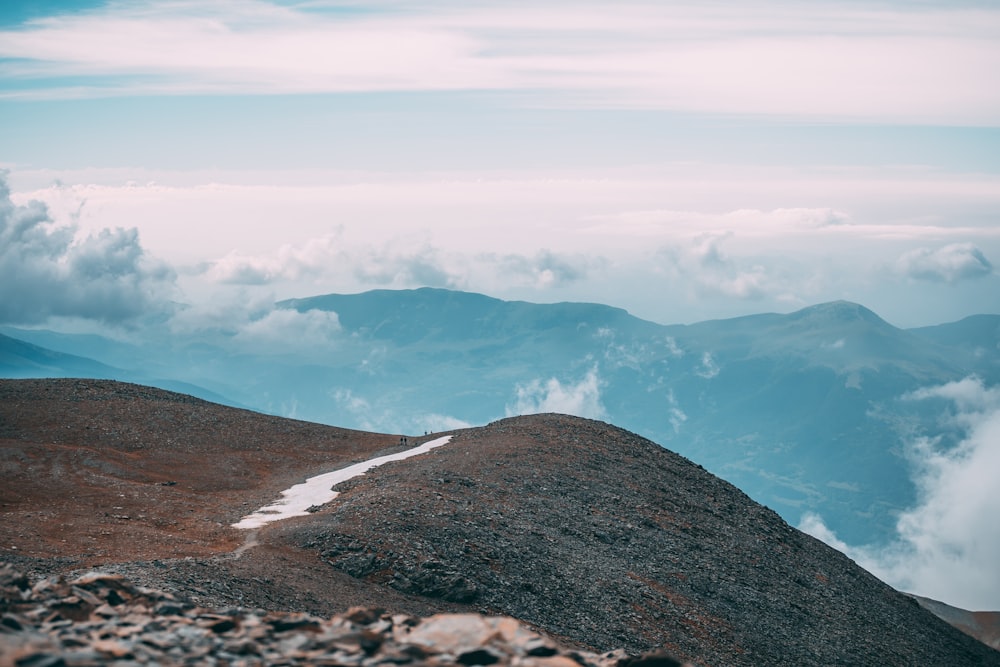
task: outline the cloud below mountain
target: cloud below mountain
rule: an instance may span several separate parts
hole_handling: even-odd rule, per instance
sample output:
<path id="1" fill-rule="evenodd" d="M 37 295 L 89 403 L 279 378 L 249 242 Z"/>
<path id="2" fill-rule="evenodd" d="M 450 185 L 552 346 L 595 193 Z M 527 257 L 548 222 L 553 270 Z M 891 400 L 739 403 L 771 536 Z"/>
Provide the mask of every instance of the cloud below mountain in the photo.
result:
<path id="1" fill-rule="evenodd" d="M 555 377 L 545 380 L 537 379 L 525 384 L 521 384 L 516 387 L 516 399 L 513 405 L 508 405 L 506 410 L 507 416 L 553 412 L 597 419 L 605 417 L 606 412 L 601 402 L 601 381 L 596 367 L 590 369 L 577 383 L 564 383 Z"/>
<path id="2" fill-rule="evenodd" d="M 920 437 L 911 442 L 910 451 L 920 498 L 917 505 L 899 516 L 896 538 L 887 547 L 851 546 L 839 539 L 816 514 L 806 515 L 798 527 L 847 554 L 864 567 L 897 588 L 973 610 L 989 610 L 1000 607 L 1000 580 L 995 571 L 1000 558 L 1000 532 L 996 528 L 996 517 L 1000 515 L 1000 496 L 996 488 L 996 471 L 1000 469 L 1000 387 L 986 387 L 977 377 L 921 390 L 907 396 L 911 400 L 945 399 L 955 410 L 943 417 L 944 423 L 959 439 L 957 446 L 944 447 L 942 437 Z"/>
<path id="3" fill-rule="evenodd" d="M 314 352 L 320 357 L 323 347 L 335 343 L 335 336 L 341 329 L 338 317 L 335 312 L 312 310 L 303 312 L 287 309 L 275 309 L 265 315 L 246 324 L 233 338 L 235 343 L 264 353 L 279 354 L 292 349 L 302 352 Z"/>

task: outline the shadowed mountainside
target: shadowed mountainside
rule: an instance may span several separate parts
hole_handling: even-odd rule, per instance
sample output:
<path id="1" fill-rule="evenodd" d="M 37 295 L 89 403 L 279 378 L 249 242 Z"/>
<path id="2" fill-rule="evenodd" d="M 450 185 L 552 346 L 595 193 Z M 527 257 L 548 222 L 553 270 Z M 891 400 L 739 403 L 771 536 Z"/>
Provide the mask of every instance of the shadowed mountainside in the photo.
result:
<path id="1" fill-rule="evenodd" d="M 96 380 L 0 381 L 0 447 L 5 483 L 0 495 L 0 558 L 39 574 L 97 566 L 199 602 L 330 614 L 360 603 L 405 612 L 474 611 L 512 615 L 563 641 L 591 650 L 664 648 L 681 657 L 707 664 L 1000 664 L 1000 654 L 947 625 L 908 598 L 876 580 L 839 553 L 787 525 L 778 516 L 698 466 L 638 436 L 600 422 L 558 415 L 523 416 L 455 432 L 452 442 L 425 455 L 385 465 L 340 486 L 343 495 L 312 514 L 245 532 L 228 525 L 303 478 L 398 448 L 398 437 L 355 432 L 259 415 L 145 387 Z M 248 551 L 233 551 L 245 539 Z"/>

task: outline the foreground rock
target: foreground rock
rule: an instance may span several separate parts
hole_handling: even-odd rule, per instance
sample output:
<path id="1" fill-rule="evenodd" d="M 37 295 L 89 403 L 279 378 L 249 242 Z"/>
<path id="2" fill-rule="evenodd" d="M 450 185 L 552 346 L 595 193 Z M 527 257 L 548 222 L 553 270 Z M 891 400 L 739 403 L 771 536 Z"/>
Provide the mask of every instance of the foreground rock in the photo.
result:
<path id="1" fill-rule="evenodd" d="M 342 615 L 325 619 L 301 613 L 275 613 L 239 608 L 210 610 L 179 601 L 169 593 L 138 587 L 119 576 L 95 573 L 70 581 L 60 578 L 45 578 L 31 585 L 27 578 L 5 565 L 0 568 L 0 667 L 39 667 L 153 664 L 158 665 L 417 665 L 515 665 L 525 667 L 581 667 L 680 666 L 670 658 L 656 653 L 633 658 L 619 651 L 601 655 L 563 648 L 513 619 L 472 614 L 440 614 L 424 618 L 390 614 L 378 609 L 355 608 Z"/>

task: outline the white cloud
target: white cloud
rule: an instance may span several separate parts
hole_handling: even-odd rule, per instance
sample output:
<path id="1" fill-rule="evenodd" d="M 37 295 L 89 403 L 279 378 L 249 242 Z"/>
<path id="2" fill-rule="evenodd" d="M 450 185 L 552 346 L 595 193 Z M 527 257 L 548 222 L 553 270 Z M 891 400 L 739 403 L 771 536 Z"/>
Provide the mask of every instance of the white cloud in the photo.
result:
<path id="1" fill-rule="evenodd" d="M 249 321 L 233 337 L 234 342 L 262 353 L 282 353 L 290 350 L 312 352 L 317 356 L 321 355 L 324 349 L 336 342 L 336 335 L 342 330 L 336 312 L 316 310 L 301 312 L 290 309 L 274 309 L 263 316 Z"/>
<path id="2" fill-rule="evenodd" d="M 800 234 L 827 227 L 847 224 L 851 218 L 846 212 L 828 208 L 779 208 L 774 210 L 738 209 L 723 213 L 713 213 L 705 211 L 660 209 L 648 210 L 628 210 L 609 215 L 599 215 L 589 216 L 590 225 L 583 231 L 593 234 L 609 233 L 640 237 L 696 236 L 710 230 L 732 234 L 737 232 L 742 236 L 769 236 L 775 234 Z"/>
<path id="3" fill-rule="evenodd" d="M 285 269 L 276 260 L 245 255 L 236 251 L 232 251 L 225 256 L 206 265 L 205 272 L 207 278 L 215 282 L 238 285 L 263 285 L 271 283 L 283 277 Z"/>
<path id="4" fill-rule="evenodd" d="M 144 315 L 167 312 L 173 289 L 174 274 L 166 265 L 146 255 L 136 229 L 101 229 L 89 234 L 81 234 L 74 223 L 57 224 L 43 203 L 31 200 L 19 206 L 11 200 L 5 172 L 0 172 L 0 284 L 4 285 L 4 296 L 0 303 L 0 321 L 17 324 L 38 324 L 52 317 L 80 318 L 114 324 L 126 323 Z"/>
<path id="5" fill-rule="evenodd" d="M 353 266 L 353 275 L 362 284 L 383 287 L 404 287 L 421 286 L 454 288 L 462 285 L 461 269 L 456 266 L 450 266 L 447 255 L 426 242 L 412 246 L 407 240 L 390 242 L 379 248 L 370 247 L 344 258 Z"/>
<path id="6" fill-rule="evenodd" d="M 298 93 L 403 90 L 513 90 L 534 92 L 530 102 L 567 106 L 650 108 L 802 117 L 960 124 L 995 122 L 1000 108 L 1000 92 L 989 84 L 1000 65 L 996 44 L 1000 31 L 1000 11 L 929 6 L 905 9 L 846 7 L 841 3 L 795 4 L 761 1 L 730 6 L 635 2 L 617 4 L 613 12 L 600 2 L 575 5 L 571 13 L 558 3 L 519 7 L 440 4 L 415 12 L 384 2 L 376 12 L 322 11 L 322 7 L 297 8 L 261 1 L 233 2 L 114 3 L 92 11 L 48 18 L 0 34 L 0 51 L 12 97 L 57 97 L 127 94 Z"/>
<path id="7" fill-rule="evenodd" d="M 934 249 L 920 248 L 906 253 L 896 262 L 899 272 L 914 279 L 938 282 L 954 283 L 964 280 L 984 277 L 993 274 L 993 266 L 980 249 L 971 243 L 954 243 Z"/>
<path id="8" fill-rule="evenodd" d="M 365 243 L 346 243 L 339 234 L 306 240 L 300 244 L 284 244 L 275 252 L 254 254 L 232 251 L 220 258 L 203 264 L 202 270 L 206 278 L 216 283 L 239 285 L 271 285 L 298 281 L 337 282 L 352 280 L 360 285 L 397 288 L 416 286 L 455 287 L 461 284 L 467 261 L 464 257 L 446 253 L 427 242 L 411 238 L 399 238 L 376 245 Z"/>
<path id="9" fill-rule="evenodd" d="M 500 256 L 490 253 L 480 255 L 477 259 L 495 266 L 495 271 L 503 275 L 513 283 L 524 284 L 540 289 L 562 286 L 583 279 L 586 275 L 589 264 L 595 263 L 596 259 L 589 259 L 583 256 L 571 257 L 542 248 L 533 256 L 510 254 Z"/>
<path id="10" fill-rule="evenodd" d="M 350 417 L 342 425 L 369 431 L 385 433 L 398 433 L 418 435 L 422 433 L 433 433 L 470 428 L 472 424 L 455 416 L 437 413 L 413 414 L 405 410 L 401 412 L 394 410 L 391 405 L 357 394 L 353 389 L 341 387 L 332 389 L 329 393 L 337 408 L 347 413 Z"/>
<path id="11" fill-rule="evenodd" d="M 618 334 L 614 329 L 607 327 L 599 327 L 593 336 L 605 344 L 602 356 L 604 367 L 614 369 L 629 368 L 639 372 L 644 371 L 644 361 L 650 357 L 647 345 L 643 342 L 639 342 L 627 335 L 625 342 L 618 342 Z"/>
<path id="12" fill-rule="evenodd" d="M 592 368 L 577 384 L 564 384 L 556 378 L 551 378 L 546 381 L 538 379 L 516 387 L 516 400 L 513 406 L 508 405 L 506 412 L 508 416 L 554 412 L 596 419 L 603 418 L 606 414 L 600 398 L 601 381 L 596 368 Z"/>
<path id="13" fill-rule="evenodd" d="M 659 252 L 663 262 L 661 268 L 668 276 L 688 282 L 701 295 L 717 295 L 739 299 L 753 300 L 760 299 L 779 288 L 764 266 L 753 259 L 731 257 L 722 248 L 725 241 L 735 236 L 731 231 L 698 234 L 685 244 L 670 245 Z"/>
<path id="14" fill-rule="evenodd" d="M 922 400 L 930 398 L 942 398 L 954 401 L 960 412 L 956 418 L 966 422 L 980 413 L 1000 406 L 1000 388 L 986 388 L 981 379 L 974 377 L 969 377 L 960 381 L 952 382 L 943 385 L 920 389 L 905 395 L 908 400 Z"/>
<path id="15" fill-rule="evenodd" d="M 330 391 L 330 396 L 334 401 L 338 408 L 347 411 L 353 418 L 355 427 L 363 430 L 379 432 L 380 431 L 387 432 L 391 430 L 391 426 L 383 430 L 382 426 L 389 420 L 385 412 L 380 413 L 365 397 L 357 395 L 350 388 L 337 388 Z"/>
<path id="16" fill-rule="evenodd" d="M 855 549 L 837 537 L 835 532 L 828 528 L 820 515 L 810 512 L 806 512 L 798 524 L 798 529 L 820 540 L 854 559 L 858 564 L 878 575 L 877 568 L 864 557 L 863 553 Z"/>
<path id="17" fill-rule="evenodd" d="M 702 354 L 700 367 L 695 369 L 696 374 L 706 379 L 711 379 L 717 376 L 721 370 L 710 352 L 707 351 Z"/>
<path id="18" fill-rule="evenodd" d="M 351 389 L 338 388 L 332 392 L 332 396 L 337 403 L 342 406 L 355 413 L 361 413 L 370 409 L 371 405 L 365 398 L 355 395 Z"/>
<path id="19" fill-rule="evenodd" d="M 688 418 L 686 414 L 680 408 L 672 389 L 670 389 L 667 396 L 668 410 L 668 418 L 675 433 L 679 433 L 681 427 Z"/>
<path id="20" fill-rule="evenodd" d="M 601 265 L 600 258 L 556 253 L 543 248 L 531 255 L 514 253 L 500 255 L 492 252 L 473 254 L 435 245 L 428 234 L 403 234 L 377 245 L 360 240 L 348 241 L 340 234 L 309 240 L 301 244 L 284 244 L 275 252 L 256 255 L 233 251 L 220 258 L 203 264 L 201 270 L 206 278 L 218 284 L 255 286 L 310 282 L 314 284 L 352 284 L 362 288 L 407 288 L 424 286 L 462 289 L 476 283 L 484 291 L 490 286 L 525 287 L 541 291 L 565 286 L 586 279 L 590 267 Z"/>
<path id="21" fill-rule="evenodd" d="M 838 539 L 825 525 L 819 516 L 804 516 L 800 528 L 849 555 L 861 565 L 897 588 L 970 610 L 1000 610 L 1000 578 L 997 574 L 997 565 L 1000 561 L 1000 532 L 997 528 L 997 518 L 1000 514 L 1000 496 L 996 488 L 997 473 L 1000 469 L 1000 387 L 987 388 L 978 378 L 969 379 L 915 392 L 908 397 L 913 400 L 940 398 L 953 402 L 957 412 L 945 418 L 959 437 L 958 445 L 944 449 L 939 439 L 920 438 L 911 443 L 910 454 L 915 466 L 915 479 L 919 492 L 919 504 L 900 515 L 895 540 L 887 547 L 853 547 Z"/>
<path id="22" fill-rule="evenodd" d="M 171 331 L 174 335 L 187 336 L 230 338 L 235 335 L 250 322 L 265 317 L 274 307 L 275 299 L 273 293 L 259 292 L 239 287 L 231 290 L 208 292 L 190 303 L 186 303 L 176 308 L 168 322 Z"/>

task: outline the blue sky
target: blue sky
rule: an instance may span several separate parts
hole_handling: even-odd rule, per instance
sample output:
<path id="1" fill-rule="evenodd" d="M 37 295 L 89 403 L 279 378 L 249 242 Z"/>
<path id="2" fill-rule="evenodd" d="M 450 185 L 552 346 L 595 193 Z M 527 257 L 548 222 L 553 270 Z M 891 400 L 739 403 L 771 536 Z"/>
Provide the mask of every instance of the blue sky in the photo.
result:
<path id="1" fill-rule="evenodd" d="M 936 323 L 1000 309 L 1000 34 L 1000 9 L 993 3 L 920 2 L 514 3 L 370 3 L 176 0 L 172 2 L 6 2 L 0 10 L 0 159 L 9 193 L 0 204 L 0 278 L 19 287 L 0 316 L 8 324 L 92 323 L 129 326 L 143 316 L 169 312 L 173 302 L 193 304 L 185 316 L 312 294 L 432 285 L 536 301 L 601 300 L 663 324 L 780 310 L 836 299 L 859 301 L 901 327 Z"/>

